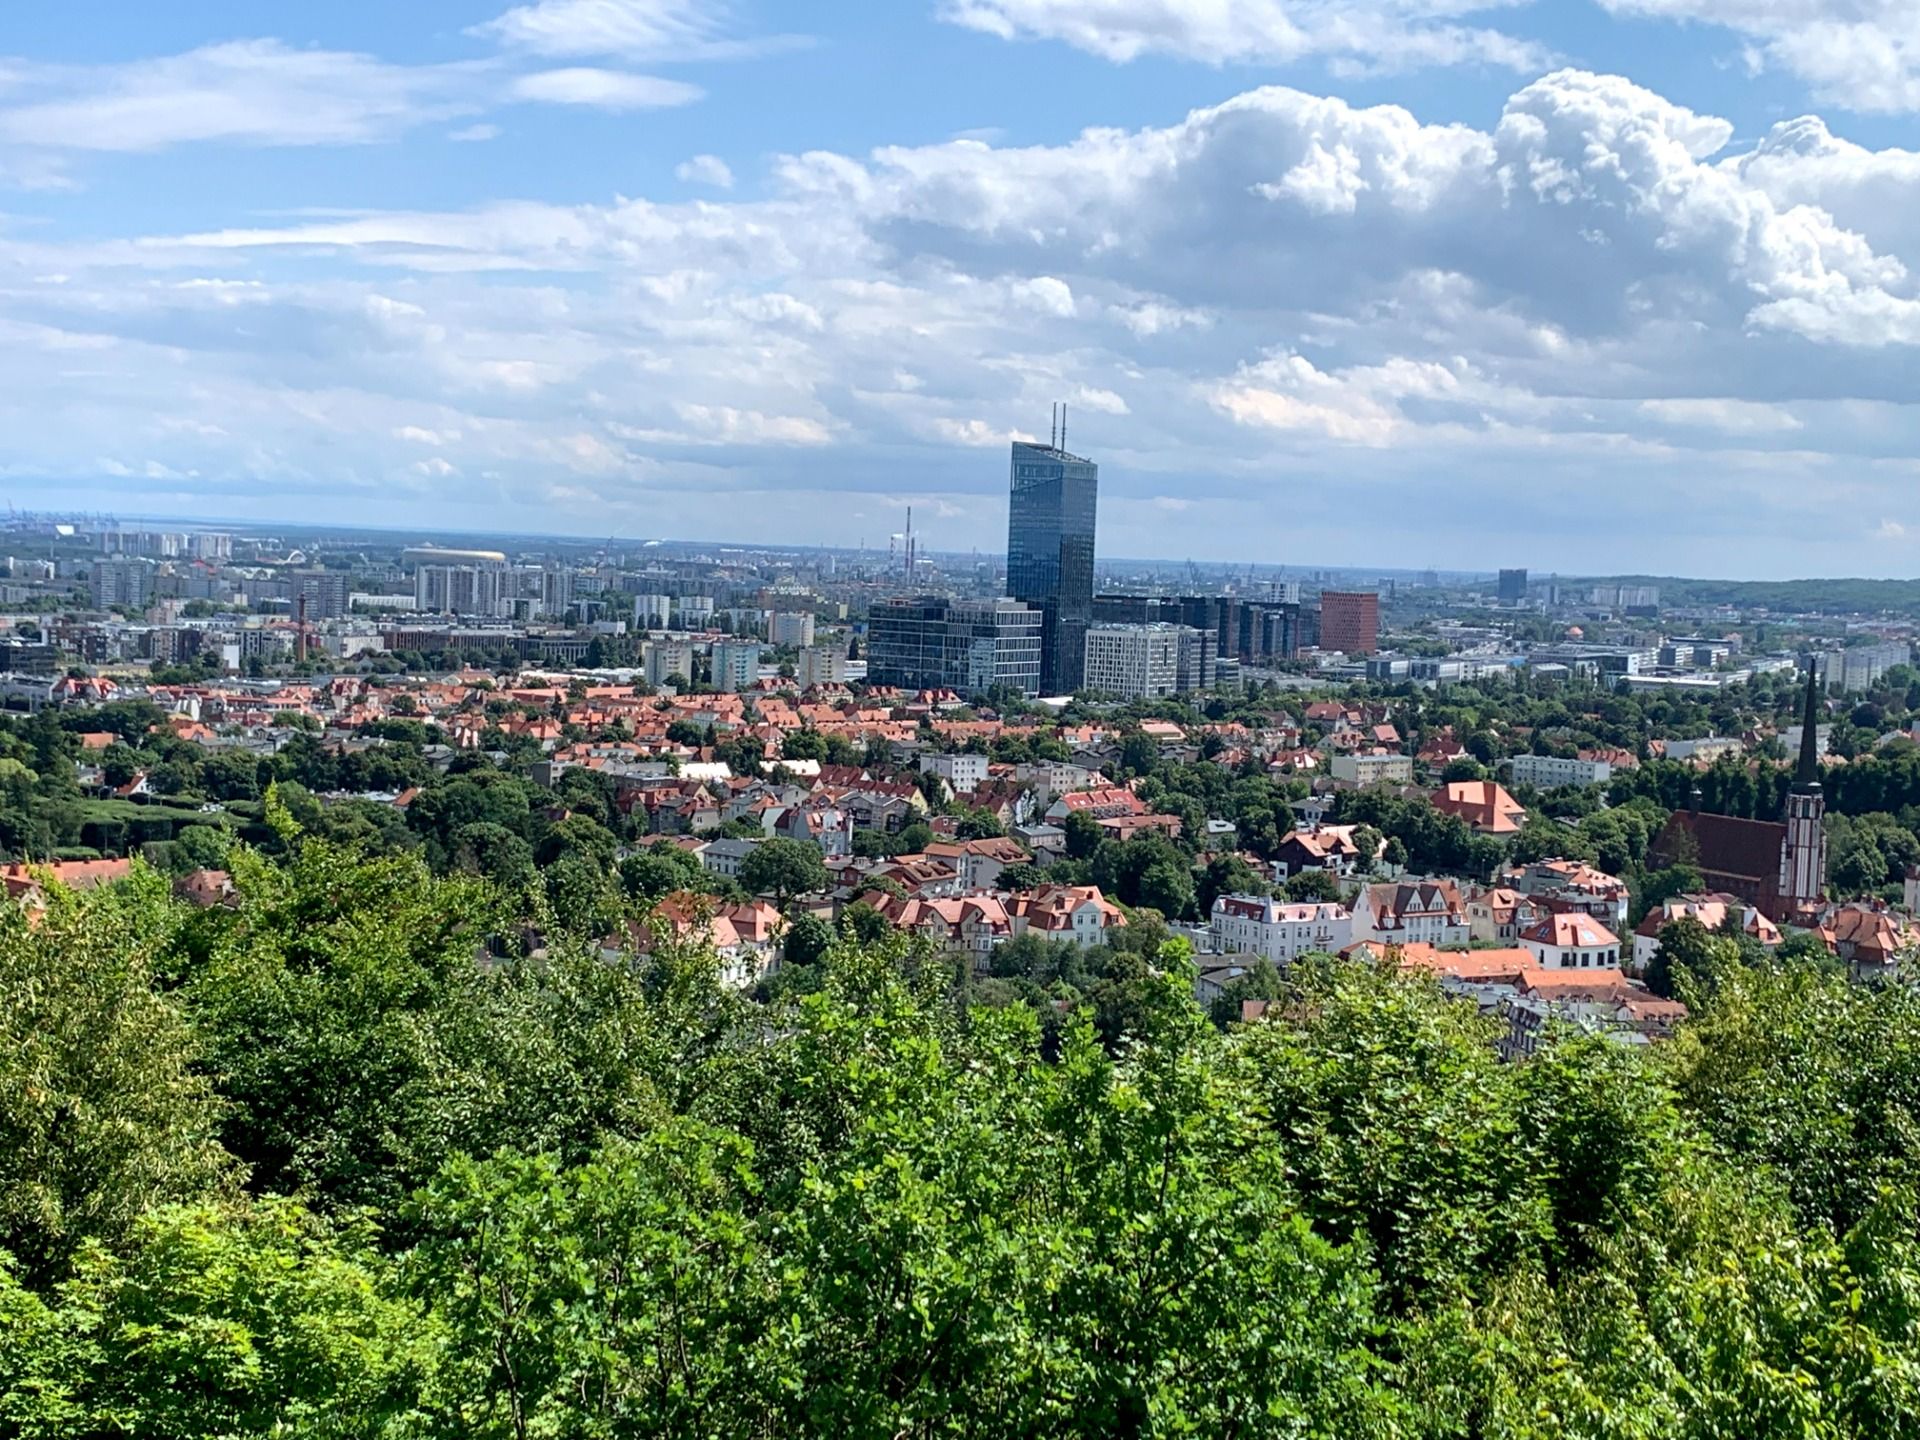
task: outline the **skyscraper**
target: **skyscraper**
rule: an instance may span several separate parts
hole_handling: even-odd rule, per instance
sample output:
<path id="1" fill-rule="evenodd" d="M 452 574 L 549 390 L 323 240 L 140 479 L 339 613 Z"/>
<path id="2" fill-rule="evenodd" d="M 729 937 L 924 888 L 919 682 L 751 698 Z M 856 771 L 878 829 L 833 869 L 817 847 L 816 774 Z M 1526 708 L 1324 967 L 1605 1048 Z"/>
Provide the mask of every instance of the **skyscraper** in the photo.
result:
<path id="1" fill-rule="evenodd" d="M 1042 615 L 1041 692 L 1060 695 L 1083 687 L 1086 636 L 1092 615 L 1098 476 L 1096 463 L 1065 451 L 1063 423 L 1045 446 L 1016 441 L 1012 446 L 1010 476 L 1010 515 L 1007 566 L 1010 595 L 1036 608 Z"/>
<path id="2" fill-rule="evenodd" d="M 1529 580 L 1529 573 L 1525 568 L 1499 569 L 1498 576 L 1498 599 L 1501 604 L 1516 605 L 1523 603 L 1526 598 Z"/>

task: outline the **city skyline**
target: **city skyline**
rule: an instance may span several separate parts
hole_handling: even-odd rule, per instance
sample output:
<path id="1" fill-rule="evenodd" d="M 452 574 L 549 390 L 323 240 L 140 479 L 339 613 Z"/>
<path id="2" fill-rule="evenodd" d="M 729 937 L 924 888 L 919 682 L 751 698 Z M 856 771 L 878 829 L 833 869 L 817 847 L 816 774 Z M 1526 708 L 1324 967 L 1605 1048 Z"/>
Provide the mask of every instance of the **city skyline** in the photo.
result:
<path id="1" fill-rule="evenodd" d="M 362 523 L 459 531 L 620 531 L 846 547 L 902 528 L 908 504 L 928 550 L 994 549 L 1003 519 L 997 457 L 1064 396 L 1080 448 L 1102 456 L 1104 552 L 1419 570 L 1437 553 L 1548 573 L 1879 576 L 1920 574 L 1912 507 L 1920 234 L 1904 219 L 1920 196 L 1920 22 L 1902 10 L 1817 0 L 1783 9 L 1717 0 L 1571 0 L 1565 4 L 1280 0 L 1218 8 L 1177 0 L 931 0 L 812 9 L 766 0 L 444 0 L 273 17 L 229 0 L 185 11 L 120 3 L 81 23 L 71 10 L 13 16 L 0 66 L 0 500 L 287 522 L 347 508 Z"/>

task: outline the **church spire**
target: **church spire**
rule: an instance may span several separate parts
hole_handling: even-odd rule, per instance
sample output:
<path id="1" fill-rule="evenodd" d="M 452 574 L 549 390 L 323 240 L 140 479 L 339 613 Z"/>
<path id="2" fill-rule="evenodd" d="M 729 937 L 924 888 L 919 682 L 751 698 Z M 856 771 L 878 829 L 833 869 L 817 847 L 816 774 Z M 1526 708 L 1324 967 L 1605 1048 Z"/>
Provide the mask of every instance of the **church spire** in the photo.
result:
<path id="1" fill-rule="evenodd" d="M 1818 708 L 1817 672 L 1810 668 L 1808 677 L 1798 765 L 1793 786 L 1796 791 L 1819 790 L 1820 786 L 1819 752 L 1816 731 Z"/>

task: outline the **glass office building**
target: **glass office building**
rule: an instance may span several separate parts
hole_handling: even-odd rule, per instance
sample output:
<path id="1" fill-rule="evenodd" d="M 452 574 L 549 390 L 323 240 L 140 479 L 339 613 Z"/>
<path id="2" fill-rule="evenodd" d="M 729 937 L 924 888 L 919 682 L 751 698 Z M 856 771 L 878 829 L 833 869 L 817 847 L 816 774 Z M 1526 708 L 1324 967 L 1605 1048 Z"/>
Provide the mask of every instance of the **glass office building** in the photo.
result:
<path id="1" fill-rule="evenodd" d="M 1036 608 L 1041 613 L 1041 693 L 1064 694 L 1083 688 L 1086 632 L 1092 620 L 1098 465 L 1056 447 L 1014 442 L 1011 455 L 1008 587 L 1013 598 Z"/>
<path id="2" fill-rule="evenodd" d="M 947 689 L 964 696 L 978 696 L 1001 684 L 1031 696 L 1039 691 L 1041 674 L 1041 613 L 1012 599 L 955 600 L 934 596 L 888 599 L 873 606 L 869 612 L 867 678 L 871 683 L 911 690 Z"/>

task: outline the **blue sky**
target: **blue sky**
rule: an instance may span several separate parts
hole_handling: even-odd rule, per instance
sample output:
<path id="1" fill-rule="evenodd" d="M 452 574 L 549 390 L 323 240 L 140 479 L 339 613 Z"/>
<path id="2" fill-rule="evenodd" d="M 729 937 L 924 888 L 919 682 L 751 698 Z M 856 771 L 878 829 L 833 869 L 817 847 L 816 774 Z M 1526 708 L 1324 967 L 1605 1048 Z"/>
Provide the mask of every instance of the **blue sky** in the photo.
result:
<path id="1" fill-rule="evenodd" d="M 907 503 L 934 547 L 997 549 L 1004 541 L 1005 442 L 1041 431 L 1052 399 L 1072 404 L 1074 446 L 1103 462 L 1102 551 L 1267 562 L 1751 575 L 1920 573 L 1914 386 L 1920 378 L 1920 8 L 1905 0 L 859 0 L 829 6 L 695 0 L 140 5 L 16 6 L 0 39 L 0 497 L 17 504 L 412 526 L 848 543 L 898 530 Z"/>

